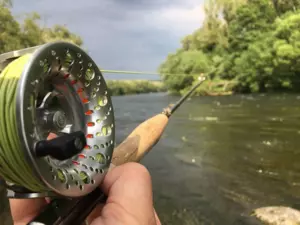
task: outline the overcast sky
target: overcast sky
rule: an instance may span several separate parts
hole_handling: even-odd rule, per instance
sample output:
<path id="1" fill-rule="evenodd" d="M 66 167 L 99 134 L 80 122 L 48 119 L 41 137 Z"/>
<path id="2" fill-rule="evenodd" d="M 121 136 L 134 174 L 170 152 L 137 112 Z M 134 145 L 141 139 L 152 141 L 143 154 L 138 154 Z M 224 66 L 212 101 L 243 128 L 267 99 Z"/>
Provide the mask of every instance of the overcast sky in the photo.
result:
<path id="1" fill-rule="evenodd" d="M 104 69 L 124 70 L 147 71 L 156 72 L 158 67 L 163 61 L 169 53 L 174 52 L 180 45 L 180 40 L 186 35 L 192 32 L 201 25 L 204 15 L 202 6 L 204 0 L 50 0 L 14 0 L 13 14 L 17 16 L 34 11 L 38 12 L 42 17 L 45 24 L 48 26 L 55 24 L 64 24 L 73 32 L 81 36 L 84 42 L 84 46 L 93 59 Z"/>

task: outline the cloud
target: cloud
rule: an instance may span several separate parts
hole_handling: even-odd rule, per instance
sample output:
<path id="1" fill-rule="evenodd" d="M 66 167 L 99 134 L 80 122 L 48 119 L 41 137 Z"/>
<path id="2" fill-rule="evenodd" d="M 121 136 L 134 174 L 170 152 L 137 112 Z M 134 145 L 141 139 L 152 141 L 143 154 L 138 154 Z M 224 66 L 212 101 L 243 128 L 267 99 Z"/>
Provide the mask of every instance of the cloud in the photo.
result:
<path id="1" fill-rule="evenodd" d="M 187 34 L 191 32 L 200 27 L 205 17 L 205 15 L 202 4 L 198 4 L 187 8 L 173 7 L 167 8 L 163 8 L 159 10 L 154 12 L 152 18 L 147 19 L 160 29 L 167 30 L 173 34 L 182 35 L 183 34 Z"/>
<path id="2" fill-rule="evenodd" d="M 17 15 L 34 11 L 40 13 L 47 26 L 51 26 L 54 24 L 65 24 L 71 31 L 80 35 L 84 41 L 84 46 L 88 51 L 91 56 L 102 68 L 109 69 L 135 70 L 146 71 L 155 71 L 170 52 L 174 52 L 180 45 L 180 39 L 192 32 L 200 26 L 204 18 L 204 12 L 202 6 L 204 0 L 126 0 L 88 0 L 84 1 L 78 0 L 14 0 L 13 14 Z"/>

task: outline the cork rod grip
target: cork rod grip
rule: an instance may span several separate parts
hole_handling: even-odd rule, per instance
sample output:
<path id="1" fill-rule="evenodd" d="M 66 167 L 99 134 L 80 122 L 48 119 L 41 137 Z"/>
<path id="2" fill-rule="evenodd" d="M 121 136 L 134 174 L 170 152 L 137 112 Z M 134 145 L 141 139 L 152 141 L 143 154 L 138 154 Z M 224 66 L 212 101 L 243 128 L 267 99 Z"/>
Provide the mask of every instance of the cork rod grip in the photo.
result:
<path id="1" fill-rule="evenodd" d="M 151 149 L 159 140 L 168 122 L 168 117 L 163 114 L 159 114 L 145 121 L 133 130 L 133 131 L 120 145 L 115 148 L 112 159 L 112 167 L 117 166 L 129 162 L 139 162 Z"/>

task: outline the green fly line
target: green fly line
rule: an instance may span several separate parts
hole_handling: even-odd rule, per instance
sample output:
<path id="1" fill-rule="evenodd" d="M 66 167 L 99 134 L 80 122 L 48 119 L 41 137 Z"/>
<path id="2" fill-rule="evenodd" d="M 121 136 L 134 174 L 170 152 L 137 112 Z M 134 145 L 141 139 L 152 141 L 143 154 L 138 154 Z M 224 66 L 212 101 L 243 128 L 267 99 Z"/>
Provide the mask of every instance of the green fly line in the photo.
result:
<path id="1" fill-rule="evenodd" d="M 22 149 L 18 135 L 16 111 L 17 86 L 23 70 L 31 55 L 27 54 L 11 62 L 0 74 L 0 176 L 7 181 L 26 188 L 32 191 L 43 191 L 47 189 L 35 175 L 31 167 L 25 158 L 26 157 Z"/>
<path id="2" fill-rule="evenodd" d="M 23 151 L 18 135 L 16 112 L 16 99 L 18 83 L 24 68 L 31 56 L 31 54 L 27 54 L 10 63 L 0 74 L 0 177 L 7 181 L 16 185 L 24 187 L 32 191 L 37 192 L 49 191 L 49 188 L 45 185 L 36 177 L 32 167 L 25 158 L 26 157 Z M 63 175 L 60 170 L 57 170 L 58 178 L 63 182 Z M 87 175 L 81 172 L 79 175 L 84 182 L 87 178 Z"/>

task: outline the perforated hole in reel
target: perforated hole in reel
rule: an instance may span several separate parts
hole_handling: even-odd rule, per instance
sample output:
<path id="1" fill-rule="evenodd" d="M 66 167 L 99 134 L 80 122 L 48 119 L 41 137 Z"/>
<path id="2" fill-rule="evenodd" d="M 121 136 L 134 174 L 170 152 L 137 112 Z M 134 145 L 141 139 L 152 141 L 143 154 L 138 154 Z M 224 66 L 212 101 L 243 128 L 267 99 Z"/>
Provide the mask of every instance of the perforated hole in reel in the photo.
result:
<path id="1" fill-rule="evenodd" d="M 72 44 L 63 42 L 55 42 L 43 46 L 36 50 L 27 64 L 20 79 L 17 97 L 17 112 L 19 133 L 29 159 L 42 181 L 51 189 L 61 195 L 73 197 L 85 195 L 90 192 L 100 184 L 109 166 L 114 147 L 115 136 L 113 107 L 104 78 L 93 60 L 83 51 L 78 47 Z M 77 131 L 84 131 L 86 138 L 87 144 L 81 152 L 73 157 L 65 160 L 58 160 L 50 156 L 40 158 L 35 155 L 34 149 L 37 142 L 64 133 L 71 133 Z"/>

